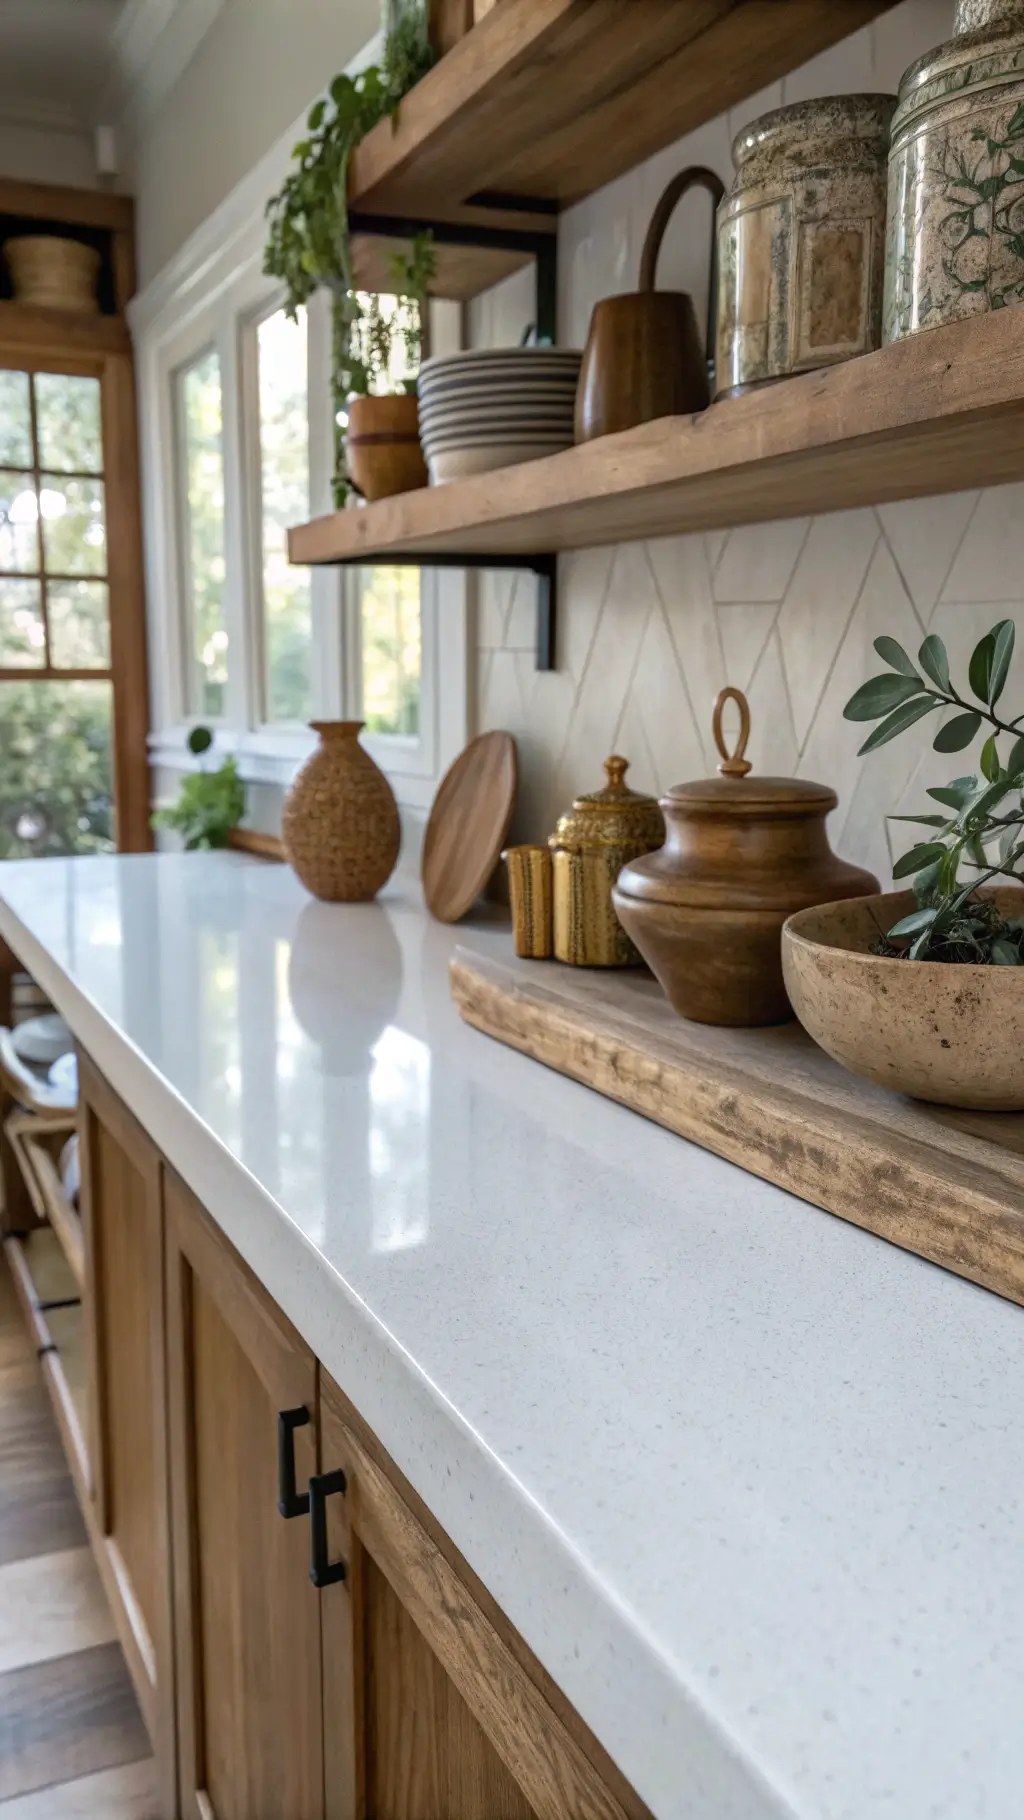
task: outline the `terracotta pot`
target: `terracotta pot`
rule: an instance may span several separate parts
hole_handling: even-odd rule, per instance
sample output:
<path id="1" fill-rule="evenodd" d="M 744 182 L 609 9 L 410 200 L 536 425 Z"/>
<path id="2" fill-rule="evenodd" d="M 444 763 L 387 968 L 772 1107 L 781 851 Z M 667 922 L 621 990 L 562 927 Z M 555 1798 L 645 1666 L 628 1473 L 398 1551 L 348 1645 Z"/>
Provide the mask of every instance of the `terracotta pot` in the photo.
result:
<path id="1" fill-rule="evenodd" d="M 16 302 L 39 307 L 95 315 L 99 311 L 98 290 L 101 262 L 100 253 L 94 248 L 81 242 L 56 236 L 31 235 L 15 237 L 4 242 L 4 251 L 10 272 Z"/>
<path id="2" fill-rule="evenodd" d="M 743 694 L 731 688 L 720 693 L 714 711 L 715 739 L 723 758 L 717 778 L 675 787 L 660 801 L 668 829 L 665 847 L 623 868 L 611 896 L 617 915 L 680 1015 L 702 1023 L 746 1027 L 784 1022 L 792 1015 L 783 980 L 780 937 L 785 918 L 800 907 L 879 888 L 871 874 L 838 859 L 829 846 L 824 818 L 838 801 L 832 789 L 805 780 L 751 777 L 744 753 L 749 733 L 749 712 Z M 741 705 L 741 735 L 735 753 L 729 755 L 722 733 L 722 710 L 728 698 Z"/>
<path id="3" fill-rule="evenodd" d="M 734 141 L 735 178 L 719 213 L 720 298 L 716 366 L 719 397 L 857 356 L 881 345 L 884 276 L 887 154 L 895 97 L 881 93 L 821 98 L 777 109 L 750 123 Z"/>
<path id="4" fill-rule="evenodd" d="M 703 410 L 710 402 L 708 363 L 711 358 L 717 289 L 713 216 L 712 220 L 712 272 L 707 345 L 701 336 L 692 299 L 687 293 L 659 291 L 655 288 L 657 260 L 667 223 L 680 198 L 695 184 L 708 188 L 717 207 L 725 188 L 713 170 L 692 166 L 671 181 L 656 206 L 642 250 L 638 292 L 600 300 L 593 310 L 577 395 L 574 433 L 579 443 L 663 417 Z"/>
<path id="5" fill-rule="evenodd" d="M 310 723 L 322 742 L 298 772 L 284 801 L 282 835 L 287 858 L 304 886 L 315 896 L 328 901 L 364 901 L 373 898 L 393 872 L 400 848 L 400 825 L 396 800 L 386 777 L 358 741 L 362 721 Z"/>
<path id="6" fill-rule="evenodd" d="M 788 993 L 803 1027 L 826 1052 L 853 1072 L 881 1086 L 938 1104 L 992 1111 L 1024 1111 L 1024 1075 L 1019 1062 L 1024 1049 L 1024 969 L 889 958 L 870 954 L 870 943 L 916 906 L 911 892 L 900 892 L 820 905 L 789 918 L 783 932 L 783 963 Z M 1009 887 L 989 894 L 1011 915 L 1024 915 L 1024 892 Z"/>
<path id="7" fill-rule="evenodd" d="M 371 502 L 428 485 L 428 475 L 420 444 L 418 402 L 414 393 L 380 397 L 365 396 L 352 399 L 349 404 L 345 443 L 347 467 L 353 483 L 366 500 Z"/>
<path id="8" fill-rule="evenodd" d="M 954 38 L 915 63 L 903 77 L 892 133 L 889 180 L 885 308 L 885 341 L 1024 300 L 1024 167 L 1022 163 L 1021 112 L 1024 101 L 1024 0 L 958 0 Z"/>

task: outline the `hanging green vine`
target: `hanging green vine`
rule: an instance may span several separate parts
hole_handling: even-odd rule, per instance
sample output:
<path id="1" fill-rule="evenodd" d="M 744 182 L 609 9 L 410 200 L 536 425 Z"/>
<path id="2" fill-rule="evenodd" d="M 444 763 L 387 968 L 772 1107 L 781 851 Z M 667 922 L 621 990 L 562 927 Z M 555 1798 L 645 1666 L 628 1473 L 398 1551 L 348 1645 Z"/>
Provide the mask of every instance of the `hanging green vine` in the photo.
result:
<path id="1" fill-rule="evenodd" d="M 309 112 L 306 135 L 293 149 L 293 164 L 279 192 L 268 201 L 264 271 L 285 283 L 287 311 L 293 317 L 321 285 L 329 289 L 333 299 L 333 385 L 336 416 L 342 414 L 349 396 L 368 391 L 381 360 L 359 332 L 367 308 L 354 286 L 350 247 L 348 207 L 348 167 L 353 148 L 382 120 L 396 117 L 401 100 L 429 69 L 433 59 L 427 39 L 422 5 L 402 9 L 386 39 L 381 64 L 370 65 L 355 76 L 339 74 Z M 417 276 L 431 255 L 428 237 L 417 243 L 403 268 Z M 343 426 L 339 426 L 339 464 L 335 486 L 341 504 L 348 490 L 343 454 Z"/>

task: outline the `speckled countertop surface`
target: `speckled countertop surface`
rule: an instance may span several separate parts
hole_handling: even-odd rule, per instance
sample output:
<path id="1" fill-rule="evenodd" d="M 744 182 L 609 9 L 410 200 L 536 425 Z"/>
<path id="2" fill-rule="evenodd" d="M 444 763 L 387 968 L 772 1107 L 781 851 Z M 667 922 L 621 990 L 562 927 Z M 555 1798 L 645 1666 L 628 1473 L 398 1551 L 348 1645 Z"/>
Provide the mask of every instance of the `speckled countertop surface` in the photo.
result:
<path id="1" fill-rule="evenodd" d="M 462 1026 L 448 1000 L 447 963 L 457 933 L 432 925 L 407 886 L 366 907 L 314 905 L 286 870 L 228 854 L 17 863 L 0 866 L 0 932 L 37 976 L 99 1064 L 337 1379 L 659 1820 L 1020 1820 L 1024 1773 L 1024 1312 L 778 1191 Z M 457 931 L 461 944 L 504 953 L 508 936 L 484 923 Z"/>

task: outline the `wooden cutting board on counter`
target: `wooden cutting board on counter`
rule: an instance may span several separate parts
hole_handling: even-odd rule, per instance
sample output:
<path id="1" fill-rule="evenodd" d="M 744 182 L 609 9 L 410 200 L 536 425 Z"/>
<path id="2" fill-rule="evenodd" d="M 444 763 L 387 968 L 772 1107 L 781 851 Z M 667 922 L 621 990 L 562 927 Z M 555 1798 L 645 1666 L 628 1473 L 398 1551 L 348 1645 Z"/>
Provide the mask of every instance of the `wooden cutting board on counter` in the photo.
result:
<path id="1" fill-rule="evenodd" d="M 459 947 L 451 963 L 451 989 L 459 1013 L 469 1024 L 801 1198 L 1012 1300 L 1024 1304 L 1024 1114 L 988 1114 L 924 1105 L 857 1079 L 819 1049 L 797 1023 L 757 1030 L 721 1029 L 685 1022 L 673 1013 L 655 981 L 645 973 L 590 972 L 553 963 L 492 959 Z"/>

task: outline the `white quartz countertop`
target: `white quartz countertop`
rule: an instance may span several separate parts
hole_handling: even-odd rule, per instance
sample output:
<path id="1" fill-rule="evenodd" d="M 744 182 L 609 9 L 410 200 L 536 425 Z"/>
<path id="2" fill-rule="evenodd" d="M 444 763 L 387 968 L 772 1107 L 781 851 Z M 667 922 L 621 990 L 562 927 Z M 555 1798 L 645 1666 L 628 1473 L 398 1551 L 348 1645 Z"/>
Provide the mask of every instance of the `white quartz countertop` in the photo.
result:
<path id="1" fill-rule="evenodd" d="M 373 906 L 327 907 L 310 901 L 287 869 L 227 854 L 16 863 L 0 866 L 0 931 L 58 1005 L 88 1050 L 348 1394 L 563 1690 L 661 1820 L 1020 1820 L 1024 1793 L 1024 1311 L 814 1209 L 462 1026 L 448 998 L 447 961 L 455 943 L 507 953 L 507 933 L 483 923 L 451 932 L 429 922 L 412 887 L 392 889 Z"/>

